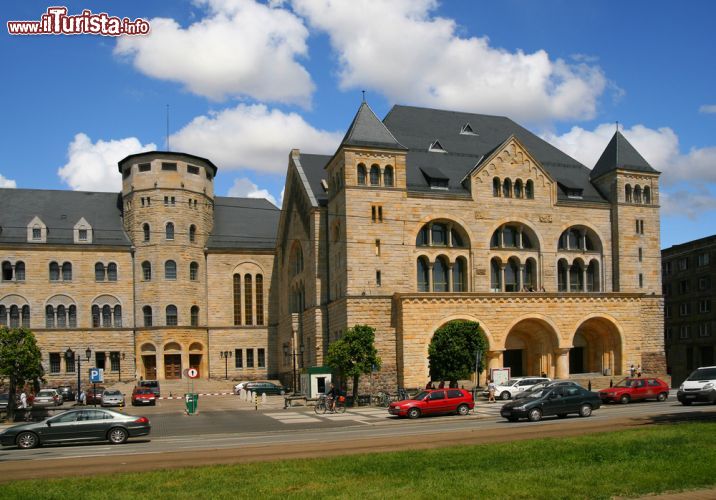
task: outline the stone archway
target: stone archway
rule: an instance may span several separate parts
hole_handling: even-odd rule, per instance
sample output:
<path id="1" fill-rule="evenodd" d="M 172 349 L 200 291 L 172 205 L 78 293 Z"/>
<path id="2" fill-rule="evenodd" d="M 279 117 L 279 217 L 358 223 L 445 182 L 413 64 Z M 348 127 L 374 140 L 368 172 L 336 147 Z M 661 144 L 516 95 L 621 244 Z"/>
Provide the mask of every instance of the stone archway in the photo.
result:
<path id="1" fill-rule="evenodd" d="M 614 321 L 606 317 L 596 316 L 587 319 L 580 323 L 575 332 L 572 339 L 572 347 L 570 351 L 570 373 L 598 373 L 602 375 L 622 375 L 622 337 L 618 327 Z"/>
<path id="2" fill-rule="evenodd" d="M 189 347 L 189 368 L 193 368 L 197 370 L 199 374 L 199 377 L 205 377 L 204 362 L 204 349 L 203 345 L 199 342 L 192 342 Z"/>
<path id="3" fill-rule="evenodd" d="M 505 341 L 505 350 L 503 354 L 503 366 L 511 368 L 511 376 L 539 376 L 543 374 L 550 377 L 555 377 L 557 370 L 557 351 L 559 347 L 559 339 L 554 327 L 544 320 L 539 318 L 525 318 L 513 325 L 510 329 Z"/>
<path id="4" fill-rule="evenodd" d="M 140 353 L 142 362 L 141 369 L 141 376 L 146 380 L 155 380 L 158 378 L 157 365 L 156 346 L 150 343 L 144 343 L 140 348 Z"/>
<path id="5" fill-rule="evenodd" d="M 164 371 L 164 378 L 167 380 L 178 379 L 182 379 L 182 348 L 180 344 L 176 342 L 168 342 L 163 349 Z"/>

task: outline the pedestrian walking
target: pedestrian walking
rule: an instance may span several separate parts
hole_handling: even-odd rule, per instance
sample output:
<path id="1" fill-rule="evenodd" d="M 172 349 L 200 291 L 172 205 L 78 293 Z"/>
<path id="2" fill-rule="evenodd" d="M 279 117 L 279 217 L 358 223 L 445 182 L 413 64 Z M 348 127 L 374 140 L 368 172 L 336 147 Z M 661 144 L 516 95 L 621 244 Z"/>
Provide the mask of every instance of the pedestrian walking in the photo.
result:
<path id="1" fill-rule="evenodd" d="M 442 379 L 438 386 L 438 389 L 443 389 L 445 387 L 445 383 Z"/>
<path id="2" fill-rule="evenodd" d="M 20 396 L 20 408 L 22 409 L 26 409 L 28 408 L 28 404 L 27 395 L 25 389 L 23 389 Z"/>
<path id="3" fill-rule="evenodd" d="M 79 399 L 79 403 L 81 406 L 85 406 L 86 404 L 86 394 L 84 390 L 82 389 L 80 392 Z"/>
<path id="4" fill-rule="evenodd" d="M 642 369 L 640 364 L 639 364 L 636 369 L 637 377 L 639 377 L 639 379 L 642 375 Z"/>
<path id="5" fill-rule="evenodd" d="M 492 403 L 496 402 L 495 398 L 496 386 L 493 380 L 489 378 L 488 389 L 488 403 Z"/>
<path id="6" fill-rule="evenodd" d="M 425 389 L 434 389 L 433 382 L 430 380 L 426 383 Z"/>
<path id="7" fill-rule="evenodd" d="M 635 376 L 636 370 L 633 364 L 630 367 L 629 371 L 630 373 L 630 377 L 634 378 L 633 377 Z"/>

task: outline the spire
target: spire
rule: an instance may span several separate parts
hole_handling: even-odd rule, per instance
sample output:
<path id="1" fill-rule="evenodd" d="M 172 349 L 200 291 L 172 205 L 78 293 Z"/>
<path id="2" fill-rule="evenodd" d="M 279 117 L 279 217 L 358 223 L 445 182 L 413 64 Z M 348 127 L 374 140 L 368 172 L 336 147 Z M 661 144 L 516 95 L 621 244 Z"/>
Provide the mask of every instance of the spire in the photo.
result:
<path id="1" fill-rule="evenodd" d="M 399 143 L 387 128 L 377 117 L 367 103 L 363 100 L 348 130 L 341 143 L 342 146 L 354 146 L 375 147 L 392 149 L 407 150 L 404 146 Z"/>
<path id="2" fill-rule="evenodd" d="M 619 169 L 651 173 L 658 173 L 640 154 L 629 142 L 618 129 L 606 147 L 601 156 L 592 170 L 590 177 L 594 179 L 613 170 Z"/>

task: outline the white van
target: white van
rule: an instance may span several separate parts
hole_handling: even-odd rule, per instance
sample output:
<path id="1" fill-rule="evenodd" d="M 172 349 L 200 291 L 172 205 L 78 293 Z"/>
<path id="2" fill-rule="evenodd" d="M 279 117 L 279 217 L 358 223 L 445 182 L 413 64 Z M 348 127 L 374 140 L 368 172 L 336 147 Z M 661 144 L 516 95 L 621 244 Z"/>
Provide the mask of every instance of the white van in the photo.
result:
<path id="1" fill-rule="evenodd" d="M 692 372 L 689 376 L 679 388 L 677 394 L 677 399 L 684 405 L 689 405 L 694 402 L 705 402 L 716 403 L 716 366 L 710 366 L 708 367 L 701 367 Z"/>

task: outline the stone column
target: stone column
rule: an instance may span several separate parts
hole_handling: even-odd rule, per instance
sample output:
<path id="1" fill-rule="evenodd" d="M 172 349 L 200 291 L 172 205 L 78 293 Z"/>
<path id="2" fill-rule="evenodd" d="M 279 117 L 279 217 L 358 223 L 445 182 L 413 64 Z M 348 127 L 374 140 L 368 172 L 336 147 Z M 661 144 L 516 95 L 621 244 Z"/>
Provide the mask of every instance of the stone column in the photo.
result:
<path id="1" fill-rule="evenodd" d="M 505 270 L 506 264 L 502 263 L 500 265 L 500 290 L 501 292 L 505 292 Z"/>
<path id="2" fill-rule="evenodd" d="M 570 349 L 566 348 L 560 348 L 556 350 L 558 358 L 557 357 L 556 378 L 558 379 L 564 379 L 569 378 L 569 355 Z"/>
<path id="3" fill-rule="evenodd" d="M 583 251 L 586 251 L 586 230 L 582 229 L 580 233 L 581 239 L 581 246 Z"/>
<path id="4" fill-rule="evenodd" d="M 518 291 L 523 291 L 524 285 L 524 280 L 525 264 L 521 263 L 519 267 L 518 278 Z"/>
<path id="5" fill-rule="evenodd" d="M 587 292 L 587 268 L 586 266 L 582 268 L 582 280 L 583 278 L 582 290 L 583 292 Z"/>
<path id="6" fill-rule="evenodd" d="M 449 247 L 453 247 L 452 234 L 452 224 L 448 224 L 447 227 L 447 246 Z"/>
<path id="7" fill-rule="evenodd" d="M 429 222 L 428 227 L 428 246 L 432 246 L 432 228 L 433 224 Z"/>
<path id="8" fill-rule="evenodd" d="M 428 266 L 428 292 L 432 292 L 433 290 L 433 267 L 434 263 L 429 261 Z"/>
<path id="9" fill-rule="evenodd" d="M 449 262 L 447 271 L 448 273 L 448 290 L 449 292 L 453 292 L 453 270 L 454 262 Z"/>
<path id="10" fill-rule="evenodd" d="M 486 353 L 487 361 L 487 371 L 488 377 L 491 370 L 503 367 L 503 356 L 504 350 L 491 350 Z"/>
<path id="11" fill-rule="evenodd" d="M 517 247 L 521 249 L 523 248 L 523 239 L 522 234 L 523 236 L 522 228 L 519 228 L 517 234 Z"/>
<path id="12" fill-rule="evenodd" d="M 570 266 L 568 262 L 566 268 L 566 292 L 571 292 L 571 264 Z"/>

